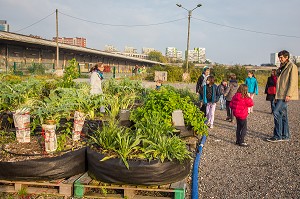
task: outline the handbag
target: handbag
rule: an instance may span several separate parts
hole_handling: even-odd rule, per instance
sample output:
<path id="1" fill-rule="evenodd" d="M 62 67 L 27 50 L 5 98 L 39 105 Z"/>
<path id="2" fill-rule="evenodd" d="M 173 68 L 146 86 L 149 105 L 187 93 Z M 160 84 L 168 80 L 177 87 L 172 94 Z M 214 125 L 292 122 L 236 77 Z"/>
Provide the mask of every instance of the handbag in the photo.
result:
<path id="1" fill-rule="evenodd" d="M 276 87 L 274 86 L 270 86 L 272 87 L 268 87 L 267 93 L 271 95 L 277 94 L 276 93 Z"/>

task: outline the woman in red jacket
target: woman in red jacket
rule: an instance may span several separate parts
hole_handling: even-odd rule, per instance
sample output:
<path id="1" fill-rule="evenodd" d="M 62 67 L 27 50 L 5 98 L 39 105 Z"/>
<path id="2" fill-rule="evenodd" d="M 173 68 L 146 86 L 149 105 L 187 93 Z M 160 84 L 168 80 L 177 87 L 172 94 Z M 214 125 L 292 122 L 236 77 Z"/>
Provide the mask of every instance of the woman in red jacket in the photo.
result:
<path id="1" fill-rule="evenodd" d="M 246 84 L 243 84 L 239 86 L 239 87 L 236 94 L 233 97 L 230 103 L 230 108 L 232 109 L 233 113 L 233 114 L 236 118 L 237 123 L 236 138 L 236 144 L 240 146 L 246 147 L 249 145 L 243 141 L 246 135 L 247 131 L 247 124 L 248 108 L 253 106 L 254 105 L 253 101 L 248 95 L 248 88 Z"/>

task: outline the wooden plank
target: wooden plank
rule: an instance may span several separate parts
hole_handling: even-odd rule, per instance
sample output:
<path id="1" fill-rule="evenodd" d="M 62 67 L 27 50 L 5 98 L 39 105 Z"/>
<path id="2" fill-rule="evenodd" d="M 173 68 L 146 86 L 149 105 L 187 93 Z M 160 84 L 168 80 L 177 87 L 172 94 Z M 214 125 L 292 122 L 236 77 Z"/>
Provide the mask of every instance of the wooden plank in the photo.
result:
<path id="1" fill-rule="evenodd" d="M 184 199 L 186 184 L 185 179 L 179 182 L 157 186 L 137 185 L 138 186 L 132 185 L 127 185 L 109 184 L 101 182 L 96 180 L 92 180 L 86 172 L 85 174 L 76 180 L 74 184 L 74 197 L 95 198 L 103 198 L 107 199 L 112 198 L 140 199 L 168 199 L 172 198 L 171 195 L 173 195 L 173 199 Z M 123 194 L 116 194 L 116 196 L 112 196 L 112 192 L 116 193 L 120 193 L 120 191 L 123 191 Z M 101 190 L 103 189 L 107 190 L 107 193 L 103 193 Z M 151 192 L 153 192 L 153 196 L 151 196 Z"/>
<path id="2" fill-rule="evenodd" d="M 182 180 L 171 184 L 170 187 L 172 189 L 186 189 L 186 184 L 185 180 Z"/>
<path id="3" fill-rule="evenodd" d="M 174 199 L 171 197 L 164 197 L 150 196 L 145 196 L 137 195 L 135 196 L 131 199 Z"/>
<path id="4" fill-rule="evenodd" d="M 88 185 L 92 180 L 90 176 L 89 176 L 87 172 L 85 173 L 78 179 L 76 181 L 77 184 Z"/>
<path id="5" fill-rule="evenodd" d="M 124 189 L 124 197 L 126 197 L 128 199 L 132 199 L 135 195 L 135 190 Z"/>
<path id="6" fill-rule="evenodd" d="M 124 199 L 123 195 L 119 194 L 108 194 L 104 195 L 99 193 L 86 193 L 88 194 L 83 197 L 86 198 L 97 198 L 102 199 L 100 198 L 105 199 L 117 199 L 121 198 L 119 199 Z"/>
<path id="7" fill-rule="evenodd" d="M 53 194 L 62 196 L 69 197 L 73 195 L 73 184 L 75 180 L 79 178 L 82 174 L 79 174 L 66 179 L 61 179 L 49 181 L 38 181 L 40 182 L 32 181 L 16 181 L 4 180 L 0 180 L 0 184 L 4 185 L 0 185 L 0 191 L 3 192 L 17 192 L 23 188 L 26 188 L 26 192 L 28 193 L 35 194 Z"/>
<path id="8" fill-rule="evenodd" d="M 13 186 L 9 186 L 1 185 L 0 188 L 0 192 L 7 192 L 11 193 L 12 192 L 16 192 L 15 189 L 15 187 Z"/>
<path id="9" fill-rule="evenodd" d="M 50 194 L 59 195 L 58 190 L 58 189 L 49 188 L 35 187 L 27 187 L 26 190 L 27 193 L 32 194 Z"/>

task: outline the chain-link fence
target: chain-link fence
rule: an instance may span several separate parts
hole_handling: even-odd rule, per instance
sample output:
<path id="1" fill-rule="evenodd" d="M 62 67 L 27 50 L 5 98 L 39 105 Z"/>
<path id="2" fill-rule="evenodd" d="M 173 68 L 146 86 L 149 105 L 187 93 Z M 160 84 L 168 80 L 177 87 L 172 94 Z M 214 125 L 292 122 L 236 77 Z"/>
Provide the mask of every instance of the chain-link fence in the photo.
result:
<path id="1" fill-rule="evenodd" d="M 12 73 L 16 75 L 25 75 L 30 74 L 41 75 L 49 73 L 53 73 L 55 71 L 54 67 L 54 63 L 28 63 L 18 62 L 14 62 L 13 65 L 9 65 L 6 72 L 8 73 Z"/>

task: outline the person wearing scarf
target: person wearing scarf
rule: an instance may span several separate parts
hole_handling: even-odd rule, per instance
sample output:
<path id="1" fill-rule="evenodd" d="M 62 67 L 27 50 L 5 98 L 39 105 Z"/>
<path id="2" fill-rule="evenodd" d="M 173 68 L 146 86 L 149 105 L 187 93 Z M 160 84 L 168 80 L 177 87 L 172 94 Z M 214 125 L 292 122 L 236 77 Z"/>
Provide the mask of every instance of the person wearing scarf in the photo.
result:
<path id="1" fill-rule="evenodd" d="M 104 79 L 103 75 L 104 67 L 103 63 L 98 63 L 90 69 L 91 76 L 90 79 L 90 83 L 91 87 L 90 94 L 101 94 L 103 93 L 102 88 L 102 80 Z"/>

